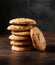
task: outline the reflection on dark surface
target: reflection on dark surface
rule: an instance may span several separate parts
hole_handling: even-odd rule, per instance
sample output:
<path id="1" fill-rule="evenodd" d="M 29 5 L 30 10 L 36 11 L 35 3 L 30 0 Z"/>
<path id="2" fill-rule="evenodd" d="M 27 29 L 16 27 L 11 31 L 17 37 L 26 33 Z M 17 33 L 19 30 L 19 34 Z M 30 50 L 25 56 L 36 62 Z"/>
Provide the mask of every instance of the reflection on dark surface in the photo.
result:
<path id="1" fill-rule="evenodd" d="M 39 62 L 38 62 L 38 54 L 34 54 L 35 52 L 34 53 L 30 51 L 30 52 L 22 52 L 22 53 L 18 53 L 18 56 L 17 53 L 15 54 L 13 53 L 12 57 L 11 57 L 11 65 L 13 65 L 12 63 L 14 63 L 14 65 L 15 65 L 16 63 L 20 65 L 30 65 L 30 64 L 33 65 L 33 64 L 38 64 Z M 13 57 L 14 55 L 15 57 Z M 15 63 L 15 62 L 17 62 Z M 31 53 L 30 52 L 31 52 Z M 17 56 L 16 56 L 17 55 Z"/>
<path id="2" fill-rule="evenodd" d="M 11 52 L 11 53 L 9 57 L 6 57 L 0 58 L 0 64 L 3 65 L 3 64 L 6 65 L 45 65 L 50 64 L 51 65 L 55 65 L 55 58 L 53 58 L 55 55 L 54 53 L 52 58 L 52 54 L 49 54 L 45 52 L 40 53 L 42 52 L 33 51 L 27 52 L 13 52 L 15 51 Z"/>

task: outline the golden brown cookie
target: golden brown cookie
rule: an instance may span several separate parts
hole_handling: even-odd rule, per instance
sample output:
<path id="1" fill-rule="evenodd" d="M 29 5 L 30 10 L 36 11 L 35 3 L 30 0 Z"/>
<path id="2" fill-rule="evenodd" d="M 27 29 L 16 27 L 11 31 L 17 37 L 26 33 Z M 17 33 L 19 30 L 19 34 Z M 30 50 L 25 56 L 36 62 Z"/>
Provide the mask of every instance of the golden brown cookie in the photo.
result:
<path id="1" fill-rule="evenodd" d="M 11 48 L 12 50 L 17 51 L 29 51 L 35 49 L 31 46 L 24 47 L 14 46 L 14 44 Z"/>
<path id="2" fill-rule="evenodd" d="M 8 30 L 19 31 L 24 31 L 29 30 L 34 27 L 32 25 L 24 26 L 12 25 L 11 25 L 7 27 Z"/>
<path id="3" fill-rule="evenodd" d="M 8 23 L 13 24 L 36 24 L 36 21 L 32 19 L 26 18 L 18 18 L 10 20 L 10 22 Z"/>
<path id="4" fill-rule="evenodd" d="M 22 36 L 10 35 L 9 38 L 11 40 L 30 40 L 30 37 L 28 36 Z"/>
<path id="5" fill-rule="evenodd" d="M 12 31 L 10 32 L 14 35 L 23 35 L 21 36 L 25 35 L 24 36 L 30 35 L 30 32 L 28 31 L 20 32 Z"/>
<path id="6" fill-rule="evenodd" d="M 30 40 L 24 40 L 22 41 L 10 41 L 10 44 L 13 45 L 32 45 L 32 41 Z"/>
<path id="7" fill-rule="evenodd" d="M 35 27 L 30 30 L 30 34 L 33 44 L 33 46 L 37 49 L 41 51 L 44 51 L 46 48 L 46 41 L 42 32 L 41 32 L 39 28 Z"/>

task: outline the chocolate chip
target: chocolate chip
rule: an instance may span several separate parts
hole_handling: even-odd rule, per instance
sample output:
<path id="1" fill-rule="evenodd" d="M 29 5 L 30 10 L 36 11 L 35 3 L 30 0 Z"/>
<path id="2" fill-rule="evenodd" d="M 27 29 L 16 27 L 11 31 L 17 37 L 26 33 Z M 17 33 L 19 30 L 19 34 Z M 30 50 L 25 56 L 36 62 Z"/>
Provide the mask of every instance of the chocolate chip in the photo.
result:
<path id="1" fill-rule="evenodd" d="M 39 35 L 41 34 L 36 33 L 36 36 L 37 34 L 39 41 L 40 39 Z"/>

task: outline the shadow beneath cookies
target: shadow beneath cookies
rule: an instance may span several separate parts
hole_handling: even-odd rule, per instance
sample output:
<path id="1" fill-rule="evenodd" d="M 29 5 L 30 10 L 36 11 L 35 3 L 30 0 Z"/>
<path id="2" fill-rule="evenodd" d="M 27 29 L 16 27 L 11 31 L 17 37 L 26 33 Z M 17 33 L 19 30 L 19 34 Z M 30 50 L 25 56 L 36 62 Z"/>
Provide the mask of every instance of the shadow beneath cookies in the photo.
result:
<path id="1" fill-rule="evenodd" d="M 47 45 L 46 52 L 51 53 L 55 53 L 55 45 L 49 44 L 51 45 Z"/>

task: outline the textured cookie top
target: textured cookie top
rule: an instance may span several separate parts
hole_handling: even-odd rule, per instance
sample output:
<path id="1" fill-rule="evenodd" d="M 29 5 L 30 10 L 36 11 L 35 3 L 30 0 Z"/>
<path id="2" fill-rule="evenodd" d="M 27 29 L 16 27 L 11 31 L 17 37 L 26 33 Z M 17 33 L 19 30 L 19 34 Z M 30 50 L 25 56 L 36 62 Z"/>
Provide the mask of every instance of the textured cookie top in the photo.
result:
<path id="1" fill-rule="evenodd" d="M 9 38 L 11 40 L 17 41 L 18 40 L 30 40 L 30 37 L 28 36 L 22 36 L 10 35 Z"/>
<path id="2" fill-rule="evenodd" d="M 36 24 L 36 21 L 32 19 L 24 18 L 15 18 L 17 19 L 13 19 L 8 22 L 11 24 Z"/>
<path id="3" fill-rule="evenodd" d="M 31 29 L 32 28 L 34 27 L 32 25 L 24 26 L 12 25 L 11 25 L 7 27 L 7 30 L 11 30 L 18 31 L 26 31 Z"/>
<path id="4" fill-rule="evenodd" d="M 44 51 L 46 47 L 46 41 L 43 34 L 39 28 L 35 27 L 31 29 L 30 33 L 33 44 L 33 46 L 37 49 L 41 51 Z"/>
<path id="5" fill-rule="evenodd" d="M 26 36 L 30 35 L 30 32 L 28 31 L 20 32 L 12 31 L 10 32 L 14 35 L 19 35 Z"/>

